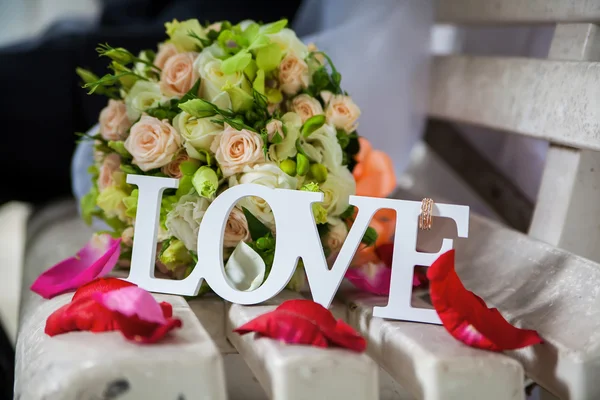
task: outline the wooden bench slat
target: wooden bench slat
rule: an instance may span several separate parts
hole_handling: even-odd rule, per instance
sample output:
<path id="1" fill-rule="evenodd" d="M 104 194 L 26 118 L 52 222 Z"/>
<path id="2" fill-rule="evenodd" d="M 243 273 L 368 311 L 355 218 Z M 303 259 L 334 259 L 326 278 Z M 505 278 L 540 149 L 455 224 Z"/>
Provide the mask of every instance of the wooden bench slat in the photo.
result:
<path id="1" fill-rule="evenodd" d="M 591 22 L 600 21 L 600 3 L 593 0 L 529 0 L 525 1 L 519 0 L 438 0 L 436 20 L 442 23 L 475 24 L 509 24 L 575 22 Z"/>
<path id="2" fill-rule="evenodd" d="M 515 58 L 461 56 L 435 57 L 433 64 L 429 108 L 429 114 L 433 117 L 482 126 L 520 134 L 582 149 L 600 150 L 600 67 L 600 63 L 592 62 L 557 61 Z"/>
<path id="3" fill-rule="evenodd" d="M 16 350 L 15 398 L 31 400 L 45 399 L 62 400 L 116 398 L 119 393 L 128 398 L 143 399 L 157 398 L 166 399 L 183 399 L 225 400 L 227 396 L 222 358 L 218 350 L 183 298 L 176 296 L 156 295 L 157 300 L 171 302 L 174 314 L 184 322 L 182 328 L 174 331 L 158 345 L 140 345 L 127 341 L 119 332 L 108 332 L 97 334 L 89 332 L 76 332 L 50 337 L 43 332 L 46 319 L 56 309 L 70 301 L 72 293 L 56 297 L 51 300 L 35 299 L 30 300 L 30 311 L 24 315 Z"/>
<path id="4" fill-rule="evenodd" d="M 350 311 L 349 322 L 369 340 L 369 353 L 382 367 L 417 399 L 438 400 L 453 398 L 484 398 L 488 400 L 514 400 L 524 398 L 523 393 L 524 371 L 519 363 L 501 354 L 476 350 L 463 345 L 450 336 L 441 326 L 389 320 L 373 317 L 372 312 L 373 307 L 387 304 L 388 299 L 354 291 L 341 291 L 338 296 L 346 302 Z"/>
<path id="5" fill-rule="evenodd" d="M 340 349 L 324 349 L 306 346 L 287 345 L 268 338 L 256 338 L 253 333 L 242 336 L 231 331 L 259 315 L 273 310 L 283 299 L 302 298 L 298 293 L 283 292 L 281 296 L 274 298 L 265 304 L 250 306 L 232 304 L 228 305 L 228 338 L 243 357 L 270 398 L 274 400 L 283 400 L 342 399 L 371 400 L 379 398 L 378 367 L 367 355 Z"/>

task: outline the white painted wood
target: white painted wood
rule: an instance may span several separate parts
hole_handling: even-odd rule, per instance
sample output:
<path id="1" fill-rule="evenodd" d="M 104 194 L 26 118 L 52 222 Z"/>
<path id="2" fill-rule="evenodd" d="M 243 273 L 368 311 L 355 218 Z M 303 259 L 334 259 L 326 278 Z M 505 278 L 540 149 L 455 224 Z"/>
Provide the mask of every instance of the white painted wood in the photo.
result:
<path id="1" fill-rule="evenodd" d="M 372 400 L 378 398 L 379 385 L 377 373 L 378 367 L 367 355 L 340 349 L 323 349 L 306 346 L 290 346 L 268 338 L 256 338 L 254 333 L 241 336 L 231 331 L 263 313 L 271 311 L 282 301 L 287 298 L 298 298 L 299 294 L 283 291 L 282 296 L 271 300 L 267 304 L 248 306 L 230 304 L 228 311 L 228 338 L 235 346 L 272 400 L 291 400 L 334 399 Z"/>
<path id="2" fill-rule="evenodd" d="M 346 301 L 350 310 L 349 322 L 369 340 L 368 352 L 381 366 L 417 399 L 435 400 L 464 398 L 494 400 L 509 399 L 513 400 L 524 399 L 523 385 L 524 375 L 523 370 L 519 363 L 506 356 L 490 352 L 483 352 L 463 345 L 455 340 L 440 326 L 386 320 L 372 316 L 372 307 L 387 303 L 387 299 L 356 292 L 341 292 L 340 297 Z M 420 307 L 424 305 L 417 300 L 416 305 Z"/>
<path id="3" fill-rule="evenodd" d="M 221 354 L 234 354 L 238 352 L 236 350 L 227 339 L 226 324 L 226 306 L 224 300 L 212 294 L 207 294 L 197 298 L 192 298 L 188 300 L 188 304 L 200 322 L 207 331 L 211 338 L 219 348 Z"/>
<path id="4" fill-rule="evenodd" d="M 0 320 L 9 338 L 14 346 L 18 327 L 18 314 L 21 291 L 21 283 L 23 264 L 23 253 L 25 245 L 25 236 L 26 222 L 31 210 L 28 204 L 13 202 L 3 205 L 0 209 L 0 275 L 3 279 L 0 279 Z"/>
<path id="5" fill-rule="evenodd" d="M 438 0 L 436 20 L 443 23 L 478 24 L 509 24 L 571 22 L 589 22 L 600 21 L 600 3 L 592 0 L 469 0 Z"/>
<path id="6" fill-rule="evenodd" d="M 538 196 L 538 200 L 529 232 L 531 236 L 596 261 L 600 261 L 600 226 L 600 173 L 600 153 L 552 145 L 547 155 L 546 164 Z M 600 29 L 594 24 L 569 24 L 557 26 L 548 58 L 567 60 L 600 60 Z"/>
<path id="7" fill-rule="evenodd" d="M 548 390 L 561 398 L 576 400 L 600 398 L 600 341 L 600 286 L 600 265 L 526 236 L 483 218 L 473 215 L 470 222 L 471 232 L 468 240 L 457 242 L 457 270 L 466 288 L 478 294 L 491 306 L 497 307 L 510 322 L 519 326 L 537 330 L 544 339 L 545 343 L 509 353 L 513 357 L 520 361 L 529 377 Z M 440 240 L 429 237 L 432 243 Z"/>
<path id="8" fill-rule="evenodd" d="M 518 58 L 459 56 L 435 57 L 432 70 L 429 115 L 434 117 L 497 129 L 542 139 L 573 147 L 600 151 L 600 63 L 565 61 L 555 61 Z"/>
<path id="9" fill-rule="evenodd" d="M 89 332 L 74 332 L 49 338 L 43 331 L 46 319 L 53 311 L 70 301 L 72 293 L 56 297 L 51 300 L 32 299 L 30 303 L 36 303 L 32 311 L 24 316 L 16 350 L 16 368 L 15 397 L 24 400 L 48 399 L 65 400 L 112 398 L 135 399 L 194 399 L 215 400 L 226 399 L 226 390 L 222 359 L 218 350 L 183 298 L 175 296 L 156 295 L 157 300 L 170 302 L 173 306 L 174 315 L 183 320 L 183 328 L 174 331 L 158 345 L 140 345 L 128 341 L 118 332 L 96 334 Z M 108 393 L 116 393 L 113 397 Z"/>

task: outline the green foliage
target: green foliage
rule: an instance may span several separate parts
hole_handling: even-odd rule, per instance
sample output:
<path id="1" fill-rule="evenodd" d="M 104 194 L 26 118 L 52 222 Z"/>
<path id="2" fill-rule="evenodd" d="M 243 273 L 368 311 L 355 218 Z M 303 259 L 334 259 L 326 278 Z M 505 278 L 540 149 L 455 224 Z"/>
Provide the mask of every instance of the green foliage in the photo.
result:
<path id="1" fill-rule="evenodd" d="M 378 235 L 374 228 L 370 227 L 368 227 L 362 239 L 362 243 L 367 244 L 365 245 L 370 246 L 374 245 L 378 237 Z"/>
<path id="2" fill-rule="evenodd" d="M 312 117 L 306 120 L 301 129 L 301 133 L 303 137 L 307 137 L 320 128 L 325 124 L 326 118 L 324 114 L 320 114 Z"/>
<path id="3" fill-rule="evenodd" d="M 83 219 L 87 225 L 91 225 L 92 221 L 93 214 L 96 209 L 96 204 L 99 193 L 98 189 L 95 184 L 90 191 L 85 195 L 81 198 L 80 203 L 81 211 Z"/>
<path id="4" fill-rule="evenodd" d="M 243 211 L 248 223 L 249 230 L 252 240 L 255 241 L 264 236 L 271 233 L 270 229 L 267 227 L 247 209 L 244 207 L 242 207 Z"/>

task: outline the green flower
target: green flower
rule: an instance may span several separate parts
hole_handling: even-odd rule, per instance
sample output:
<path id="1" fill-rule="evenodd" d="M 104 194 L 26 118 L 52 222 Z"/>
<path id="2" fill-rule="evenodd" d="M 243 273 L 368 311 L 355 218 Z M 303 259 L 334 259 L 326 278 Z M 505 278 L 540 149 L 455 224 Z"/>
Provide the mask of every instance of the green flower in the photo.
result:
<path id="1" fill-rule="evenodd" d="M 168 244 L 168 246 L 160 253 L 159 257 L 159 261 L 165 265 L 169 271 L 174 271 L 178 267 L 194 263 L 192 257 L 182 241 L 176 239 L 172 239 Z"/>
<path id="2" fill-rule="evenodd" d="M 204 30 L 197 19 L 191 19 L 181 22 L 175 19 L 171 22 L 165 23 L 166 33 L 170 38 L 169 42 L 174 44 L 180 52 L 195 51 L 200 44 L 200 42 L 195 38 L 190 35 L 194 35 L 200 38 L 206 38 L 206 34 Z"/>
<path id="3" fill-rule="evenodd" d="M 105 213 L 106 217 L 111 218 L 115 217 L 122 221 L 126 221 L 127 217 L 126 212 L 126 207 L 123 201 L 128 195 L 122 190 L 114 186 L 110 186 L 99 193 L 97 200 L 97 204 Z"/>
<path id="4" fill-rule="evenodd" d="M 201 166 L 195 173 L 192 179 L 192 183 L 198 194 L 206 198 L 211 199 L 215 194 L 219 184 L 217 175 L 215 171 L 211 168 L 207 166 Z"/>

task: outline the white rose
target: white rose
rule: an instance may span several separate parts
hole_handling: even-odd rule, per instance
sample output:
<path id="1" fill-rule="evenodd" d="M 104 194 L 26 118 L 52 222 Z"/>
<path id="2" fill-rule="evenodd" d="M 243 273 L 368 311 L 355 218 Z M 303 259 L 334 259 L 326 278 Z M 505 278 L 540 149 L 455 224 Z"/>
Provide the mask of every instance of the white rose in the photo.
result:
<path id="1" fill-rule="evenodd" d="M 299 39 L 294 31 L 288 28 L 283 28 L 280 32 L 273 34 L 268 35 L 272 42 L 278 44 L 285 54 L 293 54 L 299 58 L 303 60 L 308 56 L 309 51 L 307 46 Z"/>
<path id="2" fill-rule="evenodd" d="M 235 176 L 230 177 L 229 182 L 230 187 L 240 184 L 249 184 L 247 183 L 257 184 L 273 188 L 278 188 L 295 190 L 297 187 L 297 179 L 288 175 L 284 172 L 275 164 L 266 163 L 257 165 L 253 167 L 246 167 L 239 179 Z M 238 203 L 238 207 L 245 207 L 257 218 L 273 231 L 275 227 L 275 220 L 271 208 L 265 200 L 259 197 L 249 196 L 241 199 Z"/>
<path id="3" fill-rule="evenodd" d="M 324 124 L 324 125 L 312 133 L 306 138 L 302 138 L 301 146 L 310 158 L 319 163 L 321 163 L 327 167 L 329 171 L 335 171 L 339 169 L 343 161 L 343 153 L 336 136 L 337 133 L 334 127 L 328 124 Z"/>
<path id="4" fill-rule="evenodd" d="M 269 145 L 269 156 L 271 160 L 278 163 L 288 158 L 295 156 L 297 152 L 296 147 L 296 141 L 300 135 L 300 129 L 302 125 L 302 122 L 298 114 L 290 112 L 283 115 L 282 120 L 283 124 L 286 128 L 287 133 L 285 134 L 281 143 Z"/>
<path id="5" fill-rule="evenodd" d="M 147 115 L 143 115 L 140 120 L 131 127 L 129 137 L 124 141 L 124 146 L 133 158 L 133 163 L 139 166 L 142 171 L 148 171 L 152 169 L 158 168 L 170 163 L 174 155 L 179 151 L 181 144 L 181 137 L 174 127 L 169 124 L 168 120 L 159 121 L 161 120 Z"/>
<path id="6" fill-rule="evenodd" d="M 214 117 L 200 118 L 195 118 L 186 112 L 182 112 L 173 118 L 173 125 L 181 135 L 185 142 L 189 143 L 196 149 L 200 149 L 209 150 L 215 136 L 223 132 L 223 127 L 217 124 L 213 123 Z"/>
<path id="7" fill-rule="evenodd" d="M 293 98 L 291 102 L 290 109 L 301 117 L 303 123 L 310 118 L 317 115 L 324 114 L 323 109 L 319 101 L 315 98 L 307 94 L 301 94 Z"/>
<path id="8" fill-rule="evenodd" d="M 127 116 L 130 121 L 136 121 L 145 110 L 159 106 L 165 99 L 162 94 L 158 83 L 142 80 L 138 80 L 133 86 L 125 97 L 125 101 L 127 112 Z"/>
<path id="9" fill-rule="evenodd" d="M 196 194 L 190 194 L 182 196 L 174 207 L 167 215 L 165 223 L 169 233 L 183 242 L 187 249 L 193 251 L 197 251 L 197 238 L 201 221 L 210 203 L 207 199 Z"/>
<path id="10" fill-rule="evenodd" d="M 196 61 L 195 66 L 201 79 L 200 97 L 215 103 L 219 102 L 219 107 L 223 108 L 222 106 L 227 103 L 231 104 L 228 94 L 222 88 L 228 85 L 237 86 L 241 86 L 245 78 L 242 70 L 232 74 L 224 74 L 221 68 L 222 60 L 214 57 L 212 53 L 205 54 L 204 50 Z"/>
<path id="11" fill-rule="evenodd" d="M 324 208 L 328 211 L 328 217 L 336 217 L 342 214 L 349 206 L 349 196 L 356 194 L 356 184 L 352 174 L 347 168 L 339 168 L 337 171 L 329 173 L 326 182 L 320 185 L 320 187 L 324 194 L 324 200 L 322 204 Z"/>
<path id="12" fill-rule="evenodd" d="M 293 95 L 299 92 L 303 88 L 308 88 L 310 78 L 307 64 L 303 60 L 292 53 L 290 53 L 284 57 L 279 66 L 279 73 L 278 77 L 281 91 L 289 95 Z"/>
<path id="13" fill-rule="evenodd" d="M 339 252 L 346 238 L 348 233 L 348 229 L 346 223 L 339 218 L 328 218 L 328 231 L 324 238 L 324 246 L 329 249 L 332 255 Z"/>
<path id="14" fill-rule="evenodd" d="M 334 95 L 330 92 L 325 91 L 320 94 L 326 105 L 325 115 L 328 123 L 332 124 L 336 127 L 344 130 L 349 133 L 357 129 L 357 121 L 361 113 L 359 108 L 349 96 L 341 95 Z"/>

